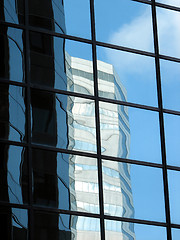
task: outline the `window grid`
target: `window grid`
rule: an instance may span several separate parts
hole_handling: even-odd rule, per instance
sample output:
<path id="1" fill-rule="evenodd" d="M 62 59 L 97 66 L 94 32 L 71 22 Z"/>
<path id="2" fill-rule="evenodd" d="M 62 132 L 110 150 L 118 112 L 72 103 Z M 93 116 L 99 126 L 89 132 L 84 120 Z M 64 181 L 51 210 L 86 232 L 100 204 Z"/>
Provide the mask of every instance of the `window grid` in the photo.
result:
<path id="1" fill-rule="evenodd" d="M 165 139 L 163 114 L 167 113 L 175 115 L 180 115 L 180 111 L 176 111 L 169 109 L 164 109 L 161 88 L 160 63 L 160 59 L 168 60 L 176 62 L 180 62 L 179 58 L 172 57 L 159 54 L 157 28 L 156 7 L 160 7 L 180 12 L 180 8 L 156 2 L 154 0 L 150 1 L 144 0 L 131 0 L 138 2 L 151 5 L 152 11 L 154 45 L 155 53 L 148 52 L 110 44 L 103 42 L 96 41 L 94 7 L 94 1 L 90 0 L 91 26 L 91 31 L 92 39 L 90 40 L 68 35 L 52 32 L 44 29 L 40 29 L 30 26 L 29 27 L 28 10 L 28 0 L 25 0 L 25 25 L 19 25 L 0 21 L 0 26 L 4 26 L 22 29 L 24 32 L 26 44 L 25 49 L 25 73 L 26 83 L 21 83 L 5 79 L 0 79 L 0 83 L 6 83 L 12 85 L 25 87 L 26 91 L 26 119 L 27 143 L 16 142 L 8 140 L 0 139 L 0 144 L 4 143 L 10 145 L 26 147 L 28 152 L 29 190 L 29 205 L 8 203 L 0 201 L 0 205 L 6 207 L 11 207 L 24 209 L 28 209 L 28 218 L 29 222 L 28 227 L 29 239 L 33 239 L 33 230 L 32 226 L 34 210 L 45 212 L 51 212 L 64 213 L 72 215 L 100 218 L 101 234 L 101 239 L 105 240 L 105 228 L 104 223 L 105 219 L 153 225 L 158 226 L 162 226 L 167 228 L 167 240 L 171 240 L 171 228 L 180 228 L 180 224 L 172 224 L 170 218 L 169 198 L 167 172 L 168 169 L 180 171 L 180 167 L 167 165 L 166 160 L 166 156 Z M 32 149 L 41 149 L 90 157 L 97 158 L 98 162 L 99 199 L 100 210 L 100 214 L 96 214 L 72 211 L 69 210 L 53 209 L 42 207 L 33 206 L 32 181 Z M 68 150 L 51 147 L 40 146 L 32 143 L 31 140 L 31 115 L 30 111 L 31 99 L 30 101 L 31 93 L 31 89 L 37 89 L 49 92 L 61 93 L 66 95 L 82 97 L 86 99 L 90 99 L 95 100 L 96 139 L 97 145 L 97 154 L 81 152 L 82 151 Z M 119 217 L 104 215 L 103 191 L 102 168 L 102 159 L 123 162 L 140 165 L 161 168 L 163 171 L 163 177 L 165 201 L 166 222 L 159 222 Z M 47 34 L 54 36 L 89 44 L 92 48 L 94 84 L 94 96 L 71 92 L 35 85 L 30 82 L 29 69 L 29 31 L 34 31 Z M 139 161 L 132 159 L 126 159 L 106 156 L 101 153 L 100 121 L 99 114 L 99 101 L 123 105 L 157 112 L 159 113 L 160 133 L 161 142 L 162 164 L 151 163 L 144 161 Z M 126 102 L 104 98 L 98 96 L 97 64 L 96 47 L 101 46 L 147 56 L 149 56 L 155 59 L 157 85 L 158 103 L 158 107 L 154 107 L 128 102 Z"/>

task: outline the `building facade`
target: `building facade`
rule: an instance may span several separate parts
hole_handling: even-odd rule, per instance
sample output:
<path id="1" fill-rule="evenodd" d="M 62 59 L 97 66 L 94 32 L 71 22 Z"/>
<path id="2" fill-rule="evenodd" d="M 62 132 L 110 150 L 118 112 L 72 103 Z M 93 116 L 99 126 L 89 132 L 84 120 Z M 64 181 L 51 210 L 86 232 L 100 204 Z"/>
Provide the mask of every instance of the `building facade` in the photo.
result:
<path id="1" fill-rule="evenodd" d="M 179 77 L 180 71 L 179 34 L 180 6 L 178 0 L 121 0 L 115 0 L 113 4 L 102 0 L 2 0 L 0 4 L 0 171 L 0 235 L 6 240 L 16 239 L 21 240 L 60 240 L 77 240 L 86 239 L 107 240 L 111 239 L 134 240 L 149 239 L 180 240 L 180 209 L 178 201 L 180 191 L 178 183 L 180 179 L 179 148 Z"/>

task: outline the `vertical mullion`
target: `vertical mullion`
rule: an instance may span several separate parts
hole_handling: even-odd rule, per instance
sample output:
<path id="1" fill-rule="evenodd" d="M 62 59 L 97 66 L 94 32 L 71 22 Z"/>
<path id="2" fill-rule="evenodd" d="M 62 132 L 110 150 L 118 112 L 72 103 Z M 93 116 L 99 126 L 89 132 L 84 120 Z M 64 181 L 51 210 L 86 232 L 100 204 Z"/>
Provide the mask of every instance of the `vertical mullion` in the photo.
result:
<path id="1" fill-rule="evenodd" d="M 94 0 L 90 0 L 90 4 L 91 22 L 91 26 L 92 42 L 92 46 L 93 66 L 94 86 L 95 103 L 95 107 L 96 127 L 96 131 L 97 149 L 98 169 L 98 174 L 99 190 L 99 194 L 100 214 L 100 220 L 101 236 L 101 240 L 104 240 L 105 238 L 104 216 L 104 212 L 103 193 L 103 189 L 102 170 L 101 149 L 101 145 L 100 128 L 100 122 L 99 107 L 98 88 L 98 83 L 97 62 L 96 43 L 95 24 L 94 4 Z"/>
<path id="2" fill-rule="evenodd" d="M 28 171 L 28 177 L 29 175 L 28 181 L 29 179 L 28 185 L 29 203 L 30 207 L 28 211 L 28 224 L 29 236 L 29 240 L 33 240 L 33 212 L 32 205 L 33 201 L 32 190 L 32 157 L 31 138 L 31 118 L 30 107 L 31 101 L 30 99 L 31 95 L 30 82 L 30 78 L 29 59 L 30 61 L 29 54 L 29 17 L 28 0 L 24 0 L 25 8 L 25 42 L 24 40 L 25 48 L 25 77 L 27 85 L 26 92 L 26 118 L 26 124 L 27 140 L 28 148 L 27 146 L 27 151 Z"/>
<path id="3" fill-rule="evenodd" d="M 156 71 L 157 89 L 158 100 L 159 112 L 159 120 L 160 128 L 161 148 L 162 157 L 163 171 L 163 178 L 164 186 L 165 206 L 166 217 L 167 229 L 167 240 L 171 240 L 171 228 L 170 209 L 169 198 L 168 183 L 167 168 L 166 157 L 165 138 L 164 123 L 163 112 L 163 108 L 162 91 L 161 84 L 160 65 L 159 50 L 158 37 L 157 18 L 155 0 L 152 0 L 152 16 L 153 28 L 154 40 L 155 60 Z"/>

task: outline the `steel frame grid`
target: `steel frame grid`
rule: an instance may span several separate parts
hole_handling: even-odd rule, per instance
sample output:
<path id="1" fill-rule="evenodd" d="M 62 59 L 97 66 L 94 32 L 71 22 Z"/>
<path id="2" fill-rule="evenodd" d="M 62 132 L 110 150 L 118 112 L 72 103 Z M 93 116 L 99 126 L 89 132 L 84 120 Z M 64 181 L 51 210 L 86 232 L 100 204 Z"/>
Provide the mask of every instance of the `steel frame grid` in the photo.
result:
<path id="1" fill-rule="evenodd" d="M 167 169 L 180 171 L 180 167 L 167 165 L 166 160 L 165 138 L 164 131 L 164 126 L 163 113 L 167 113 L 175 115 L 180 115 L 180 111 L 176 111 L 168 109 L 163 109 L 163 103 L 161 88 L 160 63 L 160 59 L 162 59 L 176 62 L 180 62 L 180 58 L 176 58 L 159 54 L 158 39 L 156 13 L 156 7 L 159 7 L 180 12 L 180 8 L 156 2 L 153 0 L 150 1 L 146 0 L 131 0 L 139 3 L 151 5 L 153 26 L 154 43 L 155 53 L 147 52 L 116 45 L 110 44 L 103 42 L 96 41 L 94 7 L 94 0 L 90 0 L 91 30 L 92 40 L 53 32 L 43 29 L 39 29 L 29 25 L 28 8 L 28 0 L 25 0 L 25 25 L 21 25 L 10 23 L 0 21 L 0 25 L 6 25 L 10 27 L 18 28 L 24 30 L 26 42 L 25 47 L 25 53 L 26 57 L 25 62 L 25 67 L 26 83 L 21 83 L 9 80 L 0 79 L 0 83 L 6 83 L 17 86 L 25 87 L 27 93 L 26 96 L 26 114 L 27 134 L 28 138 L 27 143 L 19 143 L 14 141 L 4 140 L 0 140 L 0 142 L 18 146 L 25 146 L 28 150 L 29 176 L 29 206 L 16 204 L 0 202 L 1 205 L 24 209 L 28 209 L 29 223 L 29 239 L 33 239 L 33 231 L 32 227 L 33 223 L 33 211 L 35 210 L 47 212 L 55 212 L 79 216 L 96 217 L 100 219 L 101 225 L 101 239 L 104 240 L 105 238 L 104 220 L 107 219 L 131 222 L 143 224 L 148 224 L 156 226 L 163 226 L 167 228 L 167 240 L 171 240 L 171 227 L 180 229 L 180 224 L 172 224 L 170 218 L 169 196 L 168 189 Z M 33 205 L 32 184 L 32 148 L 76 154 L 89 157 L 93 157 L 98 159 L 99 196 L 100 214 L 95 214 L 80 212 L 76 212 L 65 210 L 37 207 Z M 94 100 L 95 104 L 97 152 L 97 154 L 85 153 L 84 152 L 61 149 L 56 149 L 51 147 L 39 146 L 31 143 L 31 131 L 30 102 L 31 104 L 30 95 L 31 89 L 36 89 L 68 95 L 81 97 Z M 143 219 L 133 219 L 104 215 L 103 193 L 102 172 L 102 159 L 124 162 L 128 163 L 161 168 L 163 171 L 163 177 L 165 201 L 166 223 L 142 220 Z M 90 44 L 92 47 L 94 78 L 94 96 L 84 95 L 86 94 L 75 93 L 54 89 L 53 89 L 31 84 L 29 74 L 29 31 L 35 31 L 41 33 L 48 34 L 53 36 L 85 43 Z M 160 133 L 162 158 L 162 164 L 149 163 L 144 161 L 139 161 L 131 159 L 123 159 L 101 155 L 100 123 L 99 114 L 99 101 L 114 103 L 147 110 L 159 112 Z M 158 108 L 129 102 L 125 102 L 104 98 L 98 96 L 98 90 L 96 46 L 100 46 L 152 57 L 155 59 L 156 69 L 157 88 L 158 100 Z"/>

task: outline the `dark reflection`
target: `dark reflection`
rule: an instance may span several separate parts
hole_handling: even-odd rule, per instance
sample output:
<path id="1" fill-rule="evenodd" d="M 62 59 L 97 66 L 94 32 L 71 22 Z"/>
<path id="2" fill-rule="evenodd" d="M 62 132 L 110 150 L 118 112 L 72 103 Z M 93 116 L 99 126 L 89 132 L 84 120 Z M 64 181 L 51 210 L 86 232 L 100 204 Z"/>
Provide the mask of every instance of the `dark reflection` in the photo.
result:
<path id="1" fill-rule="evenodd" d="M 0 216 L 0 225 L 1 223 L 0 232 L 1 236 L 3 236 L 3 239 L 25 240 L 28 239 L 28 232 L 27 223 L 28 221 L 27 210 L 19 209 L 12 208 L 14 209 L 12 209 L 8 207 L 3 207 L 3 210 L 1 207 Z M 8 227 L 11 226 L 11 228 Z"/>
<path id="2" fill-rule="evenodd" d="M 24 22 L 24 0 L 17 0 L 19 1 L 13 0 L 1 0 L 0 5 L 0 20 L 4 21 L 19 24 L 17 23 L 23 24 Z"/>

